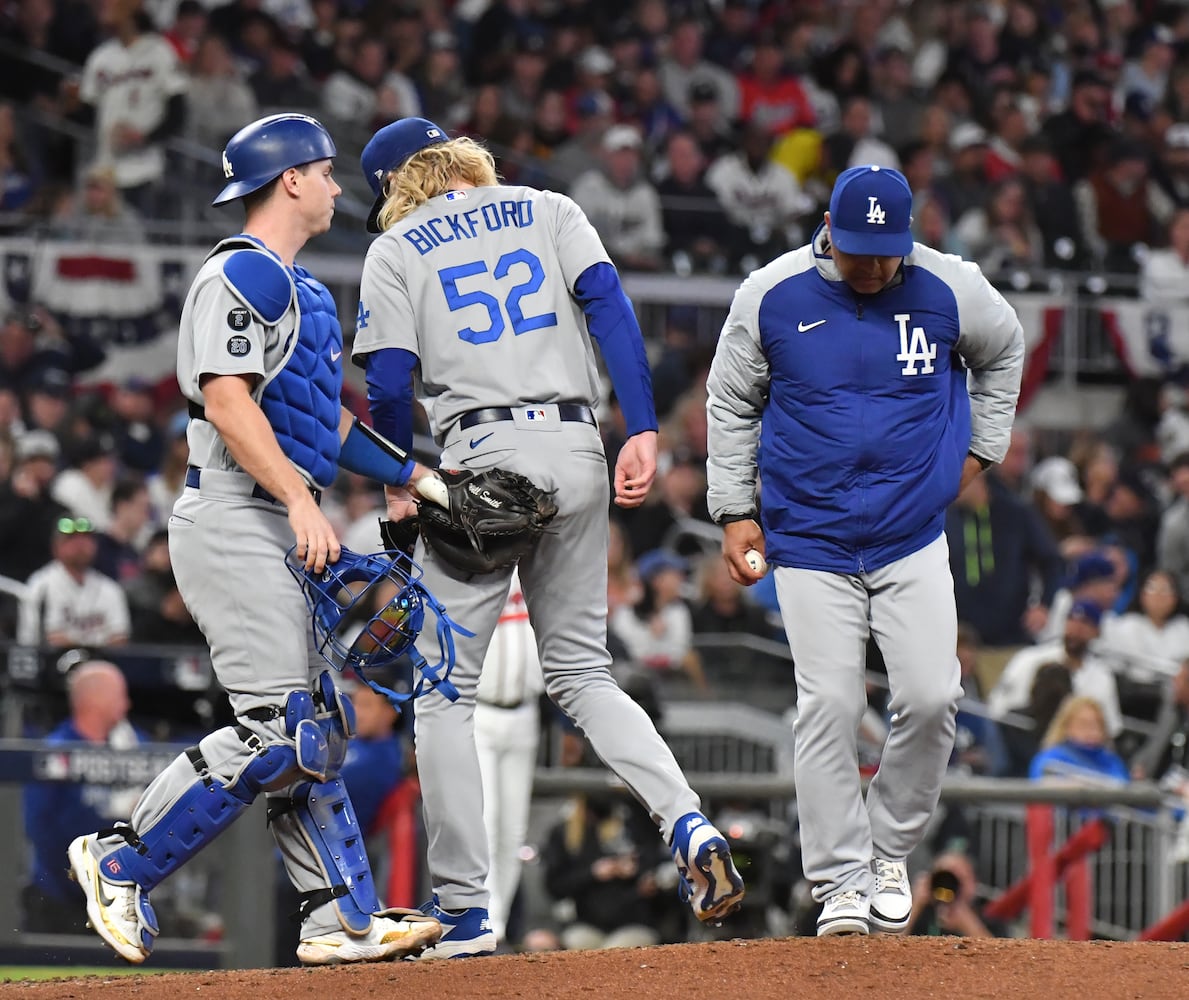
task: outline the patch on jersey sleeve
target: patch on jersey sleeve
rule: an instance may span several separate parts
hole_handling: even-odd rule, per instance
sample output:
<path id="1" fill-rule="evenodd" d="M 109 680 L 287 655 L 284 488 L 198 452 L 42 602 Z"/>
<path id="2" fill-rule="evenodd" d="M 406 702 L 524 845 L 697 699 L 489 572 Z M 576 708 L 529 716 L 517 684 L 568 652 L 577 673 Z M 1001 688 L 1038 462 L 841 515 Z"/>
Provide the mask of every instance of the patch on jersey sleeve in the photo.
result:
<path id="1" fill-rule="evenodd" d="M 249 326 L 251 317 L 250 311 L 244 307 L 235 307 L 228 312 L 227 317 L 227 324 L 232 330 L 239 331 L 243 331 Z"/>
<path id="2" fill-rule="evenodd" d="M 251 349 L 251 342 L 247 337 L 241 336 L 232 336 L 227 342 L 227 350 L 229 354 L 235 357 L 242 357 L 247 355 Z"/>

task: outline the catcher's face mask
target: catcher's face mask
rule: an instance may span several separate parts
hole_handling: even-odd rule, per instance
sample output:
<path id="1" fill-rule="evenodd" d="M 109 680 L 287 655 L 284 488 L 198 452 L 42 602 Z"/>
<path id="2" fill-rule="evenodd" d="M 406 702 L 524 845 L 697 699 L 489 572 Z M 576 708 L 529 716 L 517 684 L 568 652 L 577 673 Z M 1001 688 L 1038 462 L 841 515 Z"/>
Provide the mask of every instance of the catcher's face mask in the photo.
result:
<path id="1" fill-rule="evenodd" d="M 421 673 L 413 697 L 435 688 L 452 701 L 458 693 L 447 679 L 454 665 L 453 633 L 472 635 L 448 618 L 444 608 L 420 581 L 422 568 L 403 553 L 389 552 L 361 555 L 342 548 L 340 558 L 321 572 L 307 571 L 294 546 L 286 555 L 286 564 L 302 590 L 311 613 L 315 646 L 322 657 L 336 670 L 350 669 L 396 704 L 409 698 L 382 687 L 369 678 L 369 672 L 391 666 L 407 654 Z M 413 646 L 424 625 L 426 606 L 438 616 L 437 632 L 442 659 L 432 668 Z"/>

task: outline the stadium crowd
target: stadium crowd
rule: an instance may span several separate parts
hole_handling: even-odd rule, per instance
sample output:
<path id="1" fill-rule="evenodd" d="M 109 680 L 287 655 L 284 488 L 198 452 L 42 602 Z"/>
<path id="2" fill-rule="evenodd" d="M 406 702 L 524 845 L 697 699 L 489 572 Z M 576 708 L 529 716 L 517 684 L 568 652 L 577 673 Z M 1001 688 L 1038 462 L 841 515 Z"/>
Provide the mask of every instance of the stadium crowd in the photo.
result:
<path id="1" fill-rule="evenodd" d="M 490 143 L 508 181 L 566 191 L 586 210 L 621 270 L 740 275 L 811 236 L 838 171 L 863 162 L 899 167 L 912 183 L 917 240 L 979 261 L 987 273 L 1095 272 L 1157 304 L 1189 304 L 1189 6 L 1143 2 L 773 2 L 769 0 L 476 0 L 373 3 L 343 0 L 11 0 L 0 9 L 0 219 L 7 234 L 119 244 L 142 242 L 205 191 L 223 142 L 244 122 L 273 108 L 317 114 L 340 143 L 339 175 L 358 187 L 356 151 L 376 125 L 417 114 Z M 966 692 L 953 767 L 978 774 L 1028 777 L 1058 771 L 1155 778 L 1189 796 L 1189 617 L 1189 403 L 1181 367 L 1164 377 L 1128 380 L 1118 413 L 1099 428 L 1059 433 L 1018 420 L 1010 456 L 955 501 L 946 523 L 961 622 L 959 650 Z M 81 390 L 106 345 L 67 327 L 39 302 L 14 302 L 0 329 L 0 575 L 26 590 L 0 614 L 0 635 L 26 644 L 103 649 L 126 643 L 203 645 L 172 580 L 164 526 L 186 473 L 186 416 L 175 389 L 136 376 Z M 766 670 L 728 634 L 782 640 L 771 577 L 747 592 L 731 581 L 714 549 L 705 500 L 705 379 L 713 345 L 700 336 L 690 308 L 674 307 L 648 337 L 662 434 L 657 486 L 644 508 L 613 512 L 608 625 L 621 658 L 641 668 L 665 696 L 717 697 L 739 685 L 791 690 L 783 661 Z M 349 549 L 371 549 L 383 498 L 375 485 L 344 473 L 325 507 Z M 582 826 L 602 820 L 582 803 L 554 850 L 592 849 Z M 601 421 L 610 460 L 624 437 L 614 400 Z M 872 683 L 869 728 L 878 753 L 883 689 Z"/>

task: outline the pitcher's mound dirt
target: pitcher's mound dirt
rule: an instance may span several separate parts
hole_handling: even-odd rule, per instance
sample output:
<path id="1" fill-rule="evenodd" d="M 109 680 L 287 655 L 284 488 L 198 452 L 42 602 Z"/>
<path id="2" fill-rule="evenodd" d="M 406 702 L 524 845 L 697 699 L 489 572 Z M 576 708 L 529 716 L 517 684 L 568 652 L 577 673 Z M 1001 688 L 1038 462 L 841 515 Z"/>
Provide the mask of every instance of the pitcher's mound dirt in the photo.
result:
<path id="1" fill-rule="evenodd" d="M 1186 1000 L 1189 996 L 1189 944 L 871 937 L 822 939 L 741 940 L 614 951 L 497 956 L 485 959 L 330 968 L 213 972 L 78 979 L 0 985 L 0 1000 L 335 1000 L 432 1000 L 520 998 L 591 998 L 595 1000 L 844 1000 L 849 997 L 879 1000 L 1036 998 L 1040 1000 Z"/>

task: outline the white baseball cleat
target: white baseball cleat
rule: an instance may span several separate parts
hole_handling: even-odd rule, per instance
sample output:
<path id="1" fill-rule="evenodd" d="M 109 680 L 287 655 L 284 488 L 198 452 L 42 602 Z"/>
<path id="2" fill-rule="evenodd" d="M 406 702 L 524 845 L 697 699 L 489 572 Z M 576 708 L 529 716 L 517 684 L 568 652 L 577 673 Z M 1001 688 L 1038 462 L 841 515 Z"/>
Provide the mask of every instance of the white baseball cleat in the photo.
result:
<path id="1" fill-rule="evenodd" d="M 158 929 L 157 921 L 147 895 L 135 883 L 123 885 L 110 882 L 101 875 L 98 861 L 91 852 L 89 842 L 95 838 L 84 836 L 75 839 L 69 846 L 70 875 L 81 887 L 85 895 L 89 924 L 109 946 L 130 963 L 141 964 L 149 957 Z"/>
<path id="2" fill-rule="evenodd" d="M 905 862 L 896 862 L 875 858 L 872 863 L 874 886 L 870 907 L 870 921 L 872 929 L 885 933 L 900 934 L 906 932 L 912 905 L 911 889 Z"/>
<path id="3" fill-rule="evenodd" d="M 370 928 L 366 934 L 356 935 L 340 930 L 303 939 L 299 944 L 295 955 L 303 965 L 316 966 L 387 961 L 416 956 L 439 940 L 443 929 L 438 921 L 417 911 L 394 910 L 385 910 L 391 916 L 373 915 Z"/>
<path id="4" fill-rule="evenodd" d="M 868 899 L 855 889 L 832 895 L 823 901 L 823 910 L 817 921 L 817 936 L 850 935 L 869 935 L 869 919 L 870 907 Z"/>

